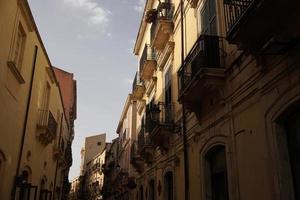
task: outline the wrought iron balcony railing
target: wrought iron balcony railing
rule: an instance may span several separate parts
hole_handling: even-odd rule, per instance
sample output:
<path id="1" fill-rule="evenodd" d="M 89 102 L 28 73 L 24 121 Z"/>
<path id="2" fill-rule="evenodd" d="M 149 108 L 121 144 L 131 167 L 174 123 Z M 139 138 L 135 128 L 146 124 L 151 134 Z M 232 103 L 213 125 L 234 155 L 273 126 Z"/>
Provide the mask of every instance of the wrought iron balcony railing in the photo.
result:
<path id="1" fill-rule="evenodd" d="M 142 99 L 143 96 L 145 91 L 144 81 L 140 79 L 140 76 L 138 72 L 135 75 L 135 76 L 132 87 L 132 93 L 134 98 L 138 100 Z"/>
<path id="2" fill-rule="evenodd" d="M 147 134 L 146 132 L 145 134 L 145 129 L 146 128 L 142 127 L 138 135 L 138 151 L 141 156 L 144 160 L 145 162 L 150 163 L 153 161 L 154 147 L 153 142 Z"/>
<path id="3" fill-rule="evenodd" d="M 201 35 L 196 42 L 190 51 L 183 63 L 182 67 L 178 70 L 179 82 L 179 97 L 182 93 L 194 80 L 199 78 L 199 74 L 203 68 L 224 68 L 221 64 L 221 60 L 222 52 L 220 44 L 222 40 L 217 36 L 205 35 Z"/>
<path id="4" fill-rule="evenodd" d="M 171 29 L 173 27 L 172 23 L 174 12 L 174 5 L 171 3 L 166 2 L 162 2 L 158 5 L 157 9 L 156 16 L 152 24 L 150 31 L 150 37 L 152 46 L 156 47 L 157 49 L 161 49 L 163 45 L 159 45 L 155 44 L 158 42 L 153 42 L 160 36 L 164 35 L 167 30 L 167 32 L 171 32 L 170 28 Z M 164 40 L 159 42 L 160 43 L 165 43 L 165 42 L 168 37 L 163 37 L 158 40 Z M 159 25 L 166 25 L 165 28 L 166 29 L 159 32 L 161 26 Z M 171 33 L 166 33 L 169 34 Z"/>
<path id="5" fill-rule="evenodd" d="M 153 48 L 148 44 L 146 44 L 143 51 L 142 55 L 140 59 L 139 65 L 140 77 L 143 79 L 148 80 L 152 77 L 153 73 L 156 68 L 156 52 L 154 48 Z"/>
<path id="6" fill-rule="evenodd" d="M 133 167 L 139 172 L 141 172 L 143 169 L 143 160 L 138 152 L 138 146 L 137 141 L 133 141 L 131 145 L 130 158 L 130 162 Z"/>
<path id="7" fill-rule="evenodd" d="M 155 129 L 159 127 L 166 128 L 174 128 L 174 105 L 171 103 L 167 104 L 162 102 L 160 102 L 157 104 L 148 105 L 146 111 L 146 116 L 147 114 L 146 121 L 146 131 L 148 131 L 151 135 Z"/>
<path id="8" fill-rule="evenodd" d="M 150 139 L 145 133 L 145 129 L 143 128 L 142 127 L 138 135 L 138 150 L 140 153 L 143 149 L 144 148 L 147 146 L 152 146 L 153 144 L 153 143 Z"/>
<path id="9" fill-rule="evenodd" d="M 57 123 L 53 115 L 50 110 L 39 110 L 38 114 L 39 113 L 37 126 L 40 130 L 39 138 L 42 143 L 46 145 L 53 141 L 54 140 L 56 136 L 57 127 Z"/>
<path id="10" fill-rule="evenodd" d="M 224 0 L 225 17 L 226 23 L 226 29 L 228 34 L 229 34 L 236 29 L 237 26 L 243 16 L 248 13 L 251 7 L 255 4 L 259 2 L 261 0 Z"/>

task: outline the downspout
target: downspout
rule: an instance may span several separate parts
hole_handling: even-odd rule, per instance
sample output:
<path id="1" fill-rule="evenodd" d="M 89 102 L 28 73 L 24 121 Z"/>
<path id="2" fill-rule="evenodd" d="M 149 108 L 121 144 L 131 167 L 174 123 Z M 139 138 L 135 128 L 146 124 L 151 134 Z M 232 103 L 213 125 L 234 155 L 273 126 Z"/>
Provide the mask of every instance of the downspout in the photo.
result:
<path id="1" fill-rule="evenodd" d="M 54 180 L 54 184 L 52 194 L 53 192 L 52 196 L 52 200 L 54 200 L 55 191 L 56 185 L 57 174 L 58 168 L 58 161 L 57 159 L 56 166 Z M 63 118 L 64 114 L 62 112 L 61 117 L 60 128 L 59 139 L 58 144 L 58 148 L 60 148 L 62 134 Z"/>
<path id="2" fill-rule="evenodd" d="M 20 147 L 18 157 L 17 166 L 15 174 L 15 180 L 13 184 L 14 184 L 11 192 L 11 199 L 13 200 L 15 199 L 16 191 L 16 186 L 21 163 L 22 155 L 24 147 L 26 133 L 29 115 L 31 99 L 32 95 L 33 84 L 34 80 L 36 64 L 38 50 L 38 46 L 35 45 L 33 61 L 32 65 L 31 78 L 29 87 L 29 91 L 27 99 L 27 103 L 23 125 L 22 135 Z"/>
<path id="3" fill-rule="evenodd" d="M 187 140 L 186 121 L 186 110 L 184 100 L 184 94 L 182 97 L 182 134 L 183 140 L 184 160 L 184 174 L 185 180 L 184 178 L 185 184 L 185 200 L 188 200 L 189 198 L 189 161 L 188 157 Z M 184 0 L 181 0 L 180 2 L 181 16 L 181 66 L 183 66 L 184 60 L 184 17 Z M 184 80 L 184 75 L 183 78 Z"/>

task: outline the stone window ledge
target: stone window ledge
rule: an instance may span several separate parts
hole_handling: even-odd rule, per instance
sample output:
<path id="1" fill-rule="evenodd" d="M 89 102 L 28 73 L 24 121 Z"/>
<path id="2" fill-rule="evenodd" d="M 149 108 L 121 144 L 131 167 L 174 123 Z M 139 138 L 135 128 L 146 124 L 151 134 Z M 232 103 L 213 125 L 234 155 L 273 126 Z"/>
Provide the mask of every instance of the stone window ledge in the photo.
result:
<path id="1" fill-rule="evenodd" d="M 17 67 L 15 62 L 13 61 L 8 61 L 7 64 L 9 67 L 11 71 L 17 80 L 20 84 L 24 84 L 25 82 L 25 81 L 18 68 Z"/>

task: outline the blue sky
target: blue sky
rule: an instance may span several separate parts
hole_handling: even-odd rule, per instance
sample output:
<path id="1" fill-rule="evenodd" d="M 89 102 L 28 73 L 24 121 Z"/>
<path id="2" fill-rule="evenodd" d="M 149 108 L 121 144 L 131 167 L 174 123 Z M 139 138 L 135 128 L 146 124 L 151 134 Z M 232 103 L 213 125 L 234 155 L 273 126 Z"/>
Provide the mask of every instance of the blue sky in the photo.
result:
<path id="1" fill-rule="evenodd" d="M 73 144 L 73 165 L 70 172 L 70 179 L 79 175 L 80 161 L 80 150 L 84 144 L 84 138 L 93 134 L 106 132 L 108 141 L 109 141 L 117 136 L 115 132 L 127 94 L 130 92 L 134 74 L 137 69 L 137 59 L 133 54 L 133 47 L 140 21 L 145 0 L 49 0 L 45 1 L 37 0 L 28 0 L 36 22 L 51 61 L 53 65 L 68 71 L 74 73 L 78 86 L 77 118 L 75 126 L 75 138 Z"/>

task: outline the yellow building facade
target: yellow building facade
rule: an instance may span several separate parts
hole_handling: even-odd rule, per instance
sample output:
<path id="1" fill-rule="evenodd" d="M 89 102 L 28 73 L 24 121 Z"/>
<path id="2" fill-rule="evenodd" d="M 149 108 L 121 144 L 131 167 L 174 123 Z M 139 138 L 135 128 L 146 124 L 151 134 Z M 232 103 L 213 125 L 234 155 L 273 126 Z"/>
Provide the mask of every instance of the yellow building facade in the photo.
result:
<path id="1" fill-rule="evenodd" d="M 299 21 L 296 8 L 300 4 L 296 1 L 278 1 L 274 4 L 270 1 L 211 0 L 167 1 L 147 0 L 134 49 L 139 61 L 138 75 L 134 82 L 132 95 L 136 97 L 137 115 L 136 127 L 138 150 L 131 162 L 138 173 L 135 178 L 136 188 L 130 191 L 134 199 L 167 200 L 175 199 L 208 200 L 234 199 L 238 200 L 265 199 L 299 199 L 299 157 L 298 159 L 300 106 L 299 29 L 295 28 Z"/>
<path id="2" fill-rule="evenodd" d="M 62 96 L 62 92 L 33 18 L 27 0 L 0 1 L 0 41 L 1 45 L 0 52 L 0 103 L 1 107 L 0 120 L 1 137 L 0 144 L 0 199 L 27 199 L 27 194 L 29 199 L 64 199 L 62 194 L 64 189 L 64 184 L 68 183 L 67 179 L 69 168 L 72 164 L 71 145 L 74 136 L 72 119 L 72 124 L 68 115 L 65 111 Z"/>

